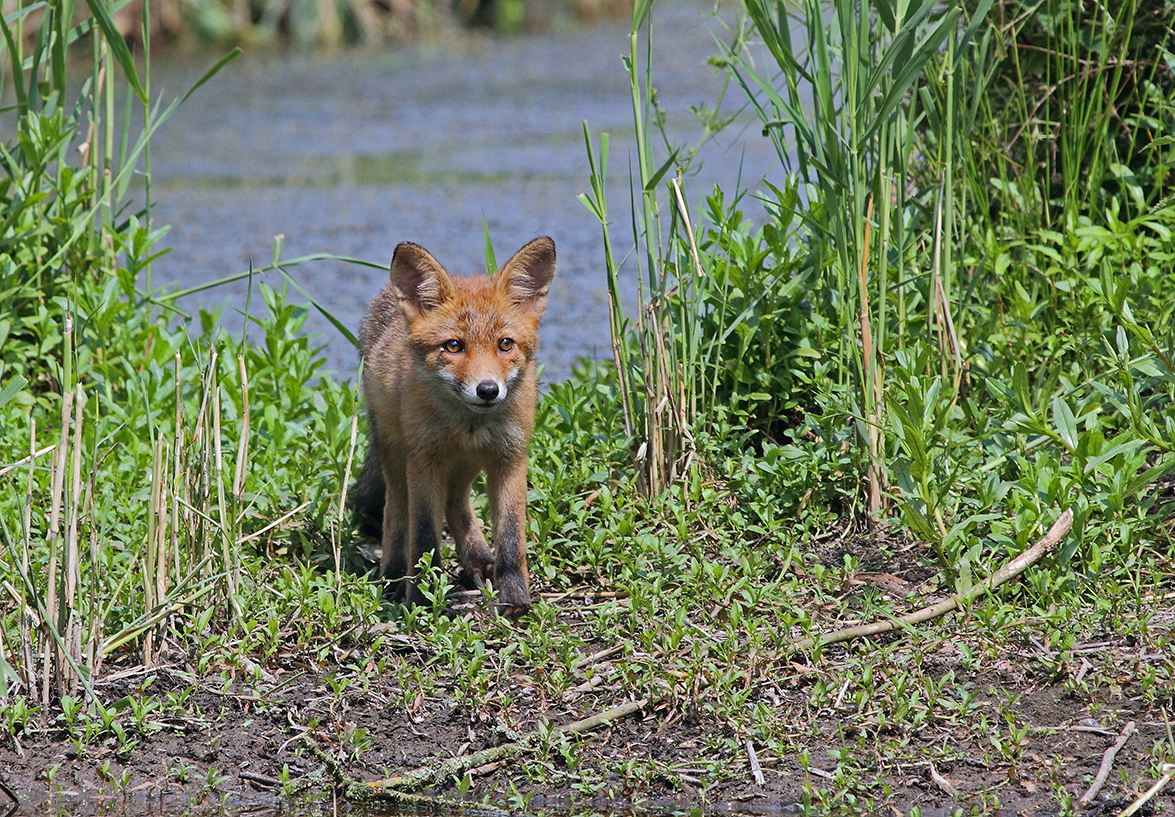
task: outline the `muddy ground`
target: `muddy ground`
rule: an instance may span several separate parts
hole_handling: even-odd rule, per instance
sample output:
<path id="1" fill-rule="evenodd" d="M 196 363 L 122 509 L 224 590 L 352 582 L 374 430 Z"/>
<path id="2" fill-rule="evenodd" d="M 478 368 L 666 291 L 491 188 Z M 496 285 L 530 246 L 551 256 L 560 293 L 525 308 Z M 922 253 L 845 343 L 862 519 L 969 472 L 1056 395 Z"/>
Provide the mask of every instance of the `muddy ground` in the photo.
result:
<path id="1" fill-rule="evenodd" d="M 506 812 L 537 809 L 682 811 L 700 806 L 740 813 L 788 813 L 803 807 L 806 786 L 826 793 L 843 812 L 949 814 L 953 812 L 1054 815 L 1065 792 L 1075 799 L 1088 789 L 1107 749 L 1117 742 L 1128 721 L 1136 727 L 1114 759 L 1109 777 L 1089 814 L 1117 814 L 1158 778 L 1155 747 L 1169 746 L 1171 690 L 1143 697 L 1139 680 L 1150 666 L 1173 659 L 1106 632 L 1071 649 L 1067 673 L 1059 675 L 1041 660 L 1049 651 L 1035 635 L 1010 636 L 1002 656 L 975 673 L 960 658 L 976 644 L 978 623 L 953 616 L 931 625 L 934 638 L 917 653 L 921 672 L 934 678 L 950 672 L 978 693 L 972 715 L 895 725 L 904 742 L 900 762 L 862 757 L 861 712 L 851 705 L 811 706 L 812 684 L 826 669 L 851 656 L 868 656 L 878 643 L 860 641 L 827 649 L 818 665 L 801 656 L 780 662 L 756 681 L 749 700 L 778 710 L 793 746 L 807 748 L 807 768 L 796 753 L 777 755 L 760 745 L 756 758 L 763 778 L 757 782 L 748 754 L 737 754 L 716 771 L 707 747 L 730 726 L 706 719 L 705 694 L 677 688 L 668 699 L 573 740 L 580 763 L 573 770 L 557 748 L 475 769 L 463 794 L 454 781 L 429 793 L 486 802 Z M 510 731 L 495 708 L 496 690 L 476 710 L 442 689 L 406 697 L 390 673 L 338 690 L 339 667 L 375 662 L 364 634 L 327 653 L 295 652 L 261 666 L 230 667 L 228 684 L 216 672 L 196 677 L 197 656 L 177 656 L 149 670 L 109 668 L 95 689 L 107 702 L 134 695 L 149 673 L 155 695 L 195 690 L 182 706 L 144 721 L 150 734 L 78 746 L 60 729 L 30 729 L 13 740 L 0 740 L 0 779 L 20 802 L 14 814 L 314 812 L 344 808 L 329 775 L 309 749 L 310 741 L 340 759 L 345 773 L 359 780 L 377 780 L 518 738 L 543 722 L 565 725 L 633 699 L 621 684 L 595 688 L 589 683 L 574 684 L 558 701 L 545 698 L 540 685 L 516 676 L 501 681 L 510 690 Z M 1010 711 L 1023 742 L 1010 761 L 968 727 L 979 716 L 1007 720 Z M 549 595 L 562 621 L 581 618 L 602 600 L 589 594 Z M 883 573 L 862 574 L 861 580 L 902 585 L 921 580 L 927 571 L 914 563 Z M 384 648 L 388 661 L 428 660 L 409 637 L 389 636 Z M 873 778 L 844 779 L 832 754 L 848 747 Z M 582 667 L 607 665 L 619 645 L 595 643 L 584 653 Z M 1139 814 L 1172 813 L 1175 784 L 1148 800 Z M 1096 677 L 1091 694 L 1079 700 L 1067 680 Z M 457 604 L 457 615 L 487 616 L 478 599 Z M 1171 627 L 1170 614 L 1159 613 L 1150 626 Z"/>

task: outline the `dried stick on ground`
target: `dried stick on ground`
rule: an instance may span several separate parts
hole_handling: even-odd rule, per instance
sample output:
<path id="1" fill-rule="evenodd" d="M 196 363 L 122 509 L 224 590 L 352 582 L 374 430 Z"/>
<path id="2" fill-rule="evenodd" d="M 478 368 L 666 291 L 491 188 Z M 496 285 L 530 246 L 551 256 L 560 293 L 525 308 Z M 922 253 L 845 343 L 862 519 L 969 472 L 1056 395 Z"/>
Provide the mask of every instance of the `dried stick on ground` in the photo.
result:
<path id="1" fill-rule="evenodd" d="M 363 802 L 386 801 L 405 804 L 427 801 L 434 806 L 448 802 L 437 798 L 424 798 L 408 793 L 447 783 L 455 778 L 463 777 L 468 771 L 493 762 L 517 756 L 532 751 L 537 743 L 538 733 L 532 733 L 514 742 L 455 757 L 391 778 L 363 783 L 354 780 L 345 775 L 338 763 L 314 744 L 312 749 L 326 765 L 343 791 L 344 797 L 353 803 Z M 647 707 L 656 705 L 669 697 L 669 690 L 642 699 L 629 702 L 551 731 L 552 735 L 579 734 L 624 718 Z"/>
<path id="2" fill-rule="evenodd" d="M 1125 744 L 1135 729 L 1135 721 L 1129 721 L 1124 727 L 1116 742 L 1105 751 L 1098 771 L 1091 785 L 1078 802 L 1078 807 L 1083 808 L 1089 806 L 1100 791 L 1108 778 L 1112 768 L 1114 759 L 1117 753 Z"/>
<path id="3" fill-rule="evenodd" d="M 1056 521 L 1044 537 L 1030 548 L 1010 561 L 986 579 L 972 586 L 967 592 L 898 618 L 841 630 L 813 638 L 800 639 L 790 645 L 790 651 L 801 651 L 863 637 L 890 632 L 905 626 L 914 625 L 935 619 L 966 605 L 981 595 L 990 591 L 1018 576 L 1052 550 L 1072 528 L 1073 512 L 1068 508 Z"/>

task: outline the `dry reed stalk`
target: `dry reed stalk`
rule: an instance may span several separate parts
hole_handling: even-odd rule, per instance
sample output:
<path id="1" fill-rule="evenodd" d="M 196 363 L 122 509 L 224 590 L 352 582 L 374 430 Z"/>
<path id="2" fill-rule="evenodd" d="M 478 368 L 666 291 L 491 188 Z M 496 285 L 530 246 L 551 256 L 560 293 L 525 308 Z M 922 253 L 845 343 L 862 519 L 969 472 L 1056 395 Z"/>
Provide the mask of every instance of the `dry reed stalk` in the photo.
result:
<path id="1" fill-rule="evenodd" d="M 180 574 L 181 556 L 179 550 L 180 504 L 180 494 L 186 487 L 183 464 L 183 413 L 181 367 L 181 355 L 177 352 L 175 359 L 175 406 L 173 448 L 173 461 L 171 499 L 171 507 L 169 521 L 169 547 L 171 563 L 174 567 L 178 579 Z"/>
<path id="2" fill-rule="evenodd" d="M 101 580 L 101 563 L 98 539 L 98 525 L 95 517 L 93 497 L 97 463 L 91 467 L 90 477 L 87 481 L 85 503 L 85 514 L 90 523 L 89 547 L 91 576 L 89 605 L 90 627 L 88 635 L 85 641 L 86 651 L 84 662 L 89 669 L 92 678 L 100 674 L 102 659 L 101 643 L 104 638 L 103 618 L 100 614 L 99 588 Z"/>
<path id="3" fill-rule="evenodd" d="M 74 430 L 71 458 L 71 488 L 67 510 L 67 532 L 64 577 L 65 586 L 64 607 L 65 628 L 61 633 L 72 662 L 63 664 L 60 668 L 63 685 L 72 696 L 77 693 L 78 679 L 72 668 L 81 661 L 81 622 L 77 607 L 77 590 L 80 583 L 80 556 L 78 546 L 78 528 L 82 497 L 82 462 L 84 415 L 86 396 L 81 383 L 76 386 Z"/>
<path id="4" fill-rule="evenodd" d="M 166 440 L 160 434 L 158 441 L 160 451 L 159 494 L 157 537 L 155 544 L 155 566 L 154 577 L 147 577 L 155 583 L 155 598 L 161 603 L 167 597 L 169 565 L 168 553 L 169 531 L 171 524 L 169 512 L 169 499 L 170 491 L 166 475 L 168 471 L 168 448 Z M 159 642 L 162 644 L 164 637 L 164 629 L 161 622 L 156 629 Z"/>
<path id="5" fill-rule="evenodd" d="M 233 486 L 233 496 L 239 501 L 243 493 L 247 470 L 248 444 L 250 429 L 250 406 L 248 388 L 248 380 L 245 363 L 244 354 L 239 354 L 237 359 L 241 384 L 242 400 L 242 416 L 240 438 L 238 442 L 237 456 L 235 464 Z"/>
<path id="6" fill-rule="evenodd" d="M 944 378 L 948 376 L 947 367 L 948 354 L 954 364 L 953 389 L 957 393 L 961 383 L 963 371 L 962 356 L 958 337 L 954 325 L 949 301 L 947 297 L 942 278 L 943 230 L 942 198 L 940 198 L 936 210 L 934 265 L 932 270 L 933 280 L 931 290 L 930 319 L 932 323 L 931 330 L 938 336 L 941 356 L 941 372 Z"/>
<path id="7" fill-rule="evenodd" d="M 209 363 L 202 380 L 201 402 L 192 441 L 193 450 L 198 452 L 199 466 L 197 490 L 198 494 L 193 505 L 197 510 L 192 516 L 192 529 L 190 533 L 191 550 L 190 559 L 192 564 L 205 564 L 207 571 L 211 571 L 211 554 L 207 529 L 211 518 L 211 477 L 212 447 L 207 430 L 211 423 L 209 418 L 212 391 L 211 384 L 218 357 L 217 350 L 213 347 L 210 351 Z"/>
<path id="8" fill-rule="evenodd" d="M 239 620 L 242 614 L 237 602 L 237 574 L 234 568 L 233 548 L 234 544 L 229 533 L 229 519 L 224 489 L 224 467 L 222 447 L 221 404 L 221 392 L 219 384 L 218 368 L 214 354 L 210 381 L 212 406 L 212 434 L 218 513 L 218 525 L 221 544 L 224 574 L 226 579 L 226 594 L 235 615 Z"/>
<path id="9" fill-rule="evenodd" d="M 869 461 L 867 472 L 868 488 L 868 511 L 874 518 L 878 517 L 884 507 L 884 472 L 881 448 L 880 435 L 883 419 L 883 399 L 882 370 L 874 342 L 868 296 L 867 279 L 872 217 L 874 200 L 871 194 L 866 207 L 863 243 L 858 272 L 859 300 L 860 304 L 859 319 L 861 334 L 862 358 L 862 410 L 868 431 L 867 446 Z"/>
<path id="10" fill-rule="evenodd" d="M 35 461 L 45 454 L 54 452 L 56 449 L 56 444 L 52 444 L 38 451 L 33 451 L 28 455 L 14 462 L 7 465 L 0 469 L 0 477 L 16 469 Z"/>
<path id="11" fill-rule="evenodd" d="M 30 450 L 23 521 L 24 525 L 21 555 L 21 575 L 25 577 L 30 576 L 30 550 L 31 544 L 33 491 L 35 483 L 36 419 L 30 419 L 29 446 Z M 23 611 L 19 619 L 19 630 L 22 642 L 22 665 L 20 669 L 22 683 L 30 694 L 34 694 L 36 683 L 36 672 L 32 652 L 32 634 L 29 626 L 32 607 L 29 603 L 25 584 L 22 580 L 20 584 L 20 609 Z"/>
<path id="12" fill-rule="evenodd" d="M 352 417 L 348 455 L 342 483 L 337 519 L 336 533 L 333 537 L 336 584 L 341 587 L 341 545 L 338 539 L 337 532 L 342 530 L 345 519 L 347 493 L 357 440 L 357 433 L 358 415 L 354 413 Z"/>
<path id="13" fill-rule="evenodd" d="M 145 543 L 143 577 L 144 595 L 144 609 L 149 610 L 155 609 L 158 603 L 155 584 L 156 564 L 159 557 L 158 550 L 159 531 L 162 524 L 159 512 L 161 503 L 162 481 L 162 439 L 156 436 L 153 448 L 153 460 L 148 511 L 148 530 Z M 142 665 L 147 667 L 154 665 L 155 642 L 155 634 L 153 629 L 149 629 L 144 633 L 142 651 Z"/>
<path id="14" fill-rule="evenodd" d="M 219 384 L 217 357 L 214 353 L 211 377 L 211 394 L 212 446 L 213 466 L 215 470 L 215 482 L 222 550 L 222 558 L 230 594 L 232 590 L 232 574 L 228 569 L 230 562 L 230 556 L 228 551 L 227 522 L 227 512 L 224 491 L 222 447 L 221 408 L 221 396 Z"/>
<path id="15" fill-rule="evenodd" d="M 58 573 L 60 529 L 65 475 L 69 450 L 69 431 L 72 415 L 74 395 L 72 390 L 62 394 L 61 430 L 58 444 L 54 453 L 51 478 L 50 517 L 47 540 L 49 555 L 47 570 L 47 590 L 45 616 L 42 620 L 41 646 L 44 658 L 41 695 L 42 705 L 48 706 L 52 669 L 62 658 L 57 643 L 43 628 L 58 628 Z M 65 333 L 71 333 L 71 322 L 67 315 Z M 58 661 L 53 660 L 58 655 Z"/>

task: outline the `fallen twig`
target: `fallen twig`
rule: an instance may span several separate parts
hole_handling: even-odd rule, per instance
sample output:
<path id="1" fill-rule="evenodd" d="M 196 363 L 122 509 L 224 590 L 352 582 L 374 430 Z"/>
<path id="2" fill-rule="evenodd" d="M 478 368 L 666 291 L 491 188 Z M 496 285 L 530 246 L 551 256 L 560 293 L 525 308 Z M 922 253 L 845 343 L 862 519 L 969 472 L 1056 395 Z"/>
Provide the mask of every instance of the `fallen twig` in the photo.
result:
<path id="1" fill-rule="evenodd" d="M 276 790 L 280 788 L 282 784 L 281 780 L 262 774 L 255 773 L 247 771 L 241 771 L 238 776 L 244 780 L 257 784 L 263 787 Z"/>
<path id="2" fill-rule="evenodd" d="M 790 649 L 794 651 L 806 650 L 863 637 L 891 632 L 905 626 L 918 624 L 935 619 L 966 605 L 983 594 L 991 591 L 1018 576 L 1052 550 L 1071 529 L 1073 517 L 1071 509 L 1067 509 L 1056 521 L 1042 539 L 984 580 L 975 584 L 965 593 L 955 595 L 943 601 L 901 617 L 836 631 L 813 638 L 805 638 L 792 642 Z"/>
<path id="3" fill-rule="evenodd" d="M 579 670 L 587 666 L 614 656 L 623 653 L 624 649 L 624 644 L 619 644 L 612 647 L 594 654 L 580 658 L 572 666 L 572 670 Z"/>
<path id="4" fill-rule="evenodd" d="M 930 763 L 929 768 L 932 781 L 948 796 L 953 798 L 958 796 L 958 790 L 952 782 L 939 773 L 933 763 Z"/>
<path id="5" fill-rule="evenodd" d="M 761 787 L 765 785 L 765 780 L 758 757 L 751 740 L 747 739 L 745 744 L 753 777 L 757 785 Z"/>
<path id="6" fill-rule="evenodd" d="M 1125 725 L 1116 741 L 1105 751 L 1098 771 L 1092 783 L 1086 792 L 1082 795 L 1077 804 L 1079 808 L 1088 807 L 1103 787 L 1112 769 L 1114 759 L 1117 753 L 1121 749 L 1135 731 L 1135 721 L 1129 721 Z"/>
<path id="7" fill-rule="evenodd" d="M 455 778 L 459 778 L 475 769 L 532 751 L 538 743 L 539 733 L 532 733 L 507 744 L 453 757 L 431 766 L 425 766 L 396 777 L 367 782 L 359 782 L 346 775 L 338 761 L 326 752 L 313 740 L 308 740 L 312 750 L 324 764 L 342 790 L 343 796 L 351 802 L 364 802 L 385 801 L 402 804 L 427 804 L 433 808 L 439 805 L 466 807 L 468 803 L 436 797 L 427 797 L 411 793 L 446 783 Z M 581 720 L 550 730 L 552 735 L 579 734 L 613 722 L 667 699 L 669 690 L 648 697 L 629 702 Z"/>
<path id="8" fill-rule="evenodd" d="M 421 807 L 431 813 L 440 808 L 448 808 L 458 813 L 471 804 L 462 801 L 441 796 L 426 796 L 389 788 L 377 790 L 369 789 L 365 784 L 350 777 L 344 772 L 338 759 L 322 748 L 318 741 L 307 734 L 302 736 L 311 753 L 321 762 L 335 781 L 341 795 L 347 800 L 353 803 L 368 803 L 379 802 Z M 507 812 L 484 807 L 484 812 L 479 807 L 479 812 L 492 814 L 509 814 Z"/>

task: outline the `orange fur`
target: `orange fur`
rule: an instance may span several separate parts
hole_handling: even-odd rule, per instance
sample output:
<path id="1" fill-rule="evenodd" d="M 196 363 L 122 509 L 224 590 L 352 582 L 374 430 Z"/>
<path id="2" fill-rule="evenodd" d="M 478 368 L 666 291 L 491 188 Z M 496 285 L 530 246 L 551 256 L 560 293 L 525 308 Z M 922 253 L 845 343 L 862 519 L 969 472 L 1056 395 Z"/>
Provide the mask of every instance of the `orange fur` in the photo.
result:
<path id="1" fill-rule="evenodd" d="M 535 364 L 539 325 L 555 268 L 554 241 L 543 236 L 525 245 L 493 277 L 452 277 L 424 248 L 405 242 L 396 247 L 391 264 L 391 282 L 369 306 L 359 334 L 365 363 L 363 385 L 369 413 L 371 440 L 369 454 L 357 491 L 370 497 L 365 510 L 383 512 L 381 572 L 389 579 L 404 579 L 396 592 L 408 604 L 424 601 L 413 579 L 420 555 L 432 551 L 433 563 L 439 565 L 441 521 L 447 521 L 458 550 L 463 577 L 475 583 L 492 578 L 502 612 L 515 620 L 530 609 L 525 538 L 526 523 L 527 447 L 533 428 L 536 397 Z M 470 486 L 478 473 L 486 473 L 494 543 L 492 554 L 471 507 Z"/>

